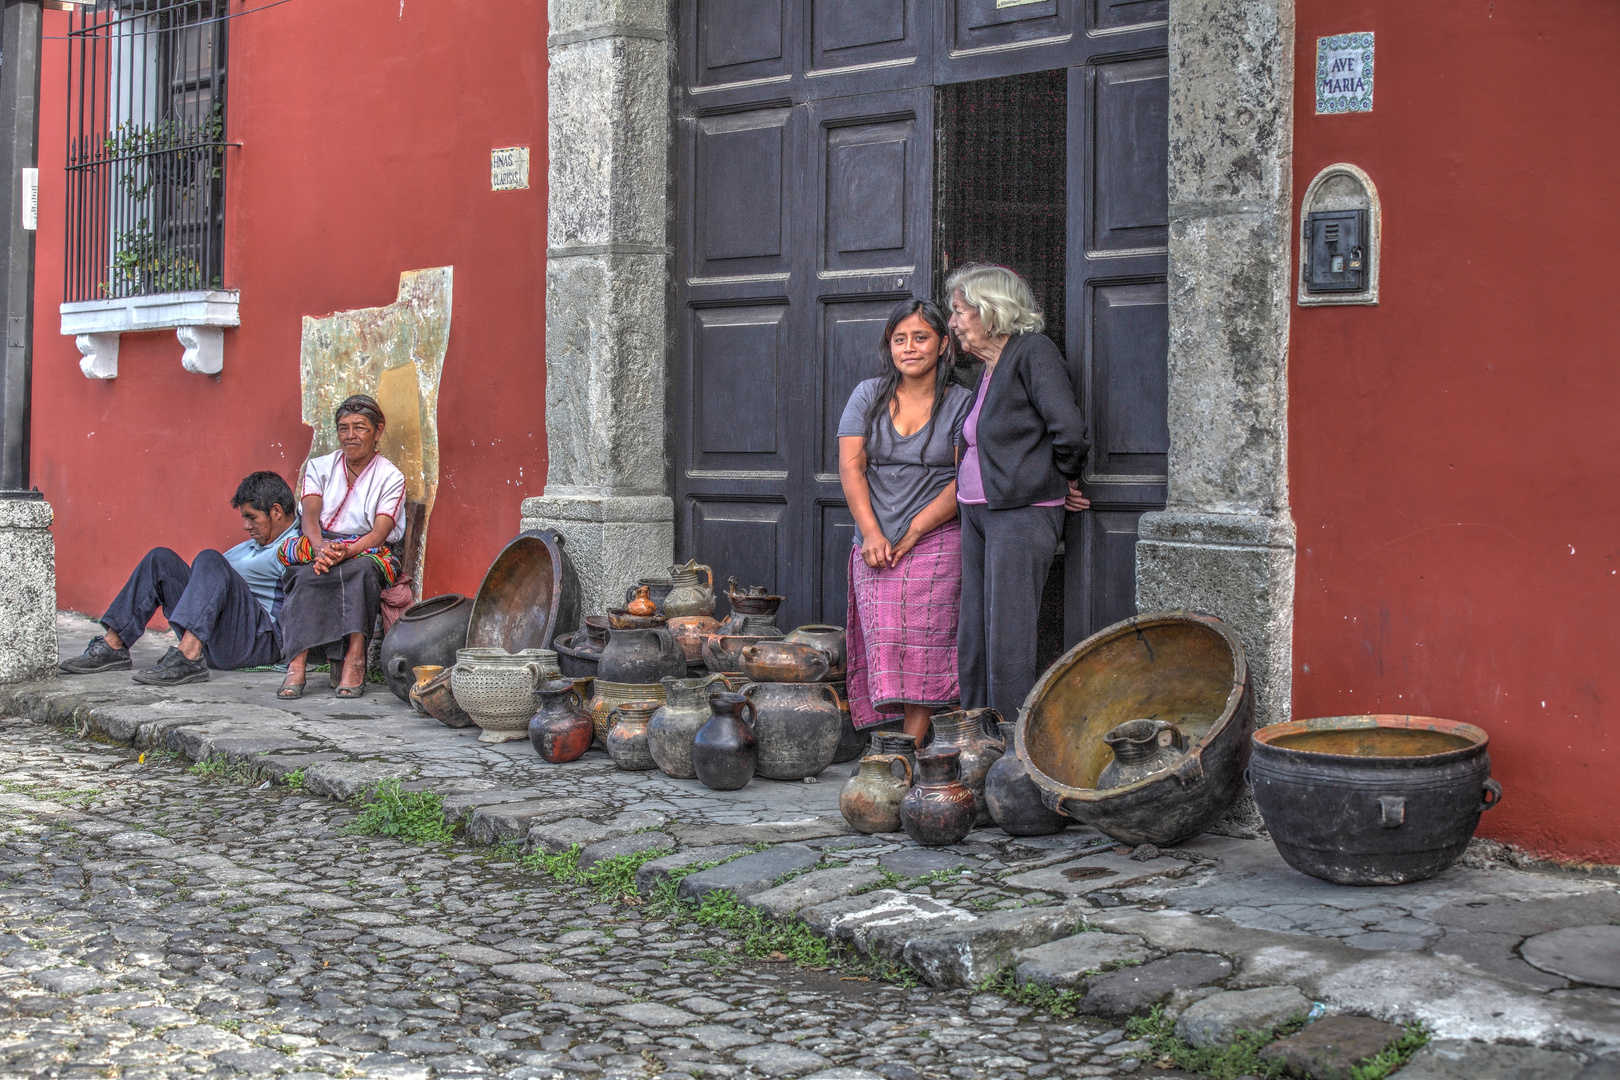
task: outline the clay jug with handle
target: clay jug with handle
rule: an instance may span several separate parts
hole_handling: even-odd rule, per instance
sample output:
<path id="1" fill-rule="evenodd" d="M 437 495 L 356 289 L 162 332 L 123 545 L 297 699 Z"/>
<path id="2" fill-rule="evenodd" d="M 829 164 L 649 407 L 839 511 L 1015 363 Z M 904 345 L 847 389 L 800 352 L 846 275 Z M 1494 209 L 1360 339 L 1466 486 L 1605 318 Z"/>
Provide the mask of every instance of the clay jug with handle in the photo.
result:
<path id="1" fill-rule="evenodd" d="M 729 791 L 741 789 L 753 779 L 758 761 L 759 749 L 753 726 L 756 715 L 753 705 L 743 695 L 727 691 L 711 693 L 709 699 L 711 715 L 694 737 L 692 752 L 693 767 L 698 780 L 713 790 Z"/>
<path id="2" fill-rule="evenodd" d="M 683 566 L 671 566 L 672 588 L 662 602 L 663 613 L 669 618 L 712 615 L 716 603 L 712 569 L 706 565 L 699 564 L 693 559 Z"/>

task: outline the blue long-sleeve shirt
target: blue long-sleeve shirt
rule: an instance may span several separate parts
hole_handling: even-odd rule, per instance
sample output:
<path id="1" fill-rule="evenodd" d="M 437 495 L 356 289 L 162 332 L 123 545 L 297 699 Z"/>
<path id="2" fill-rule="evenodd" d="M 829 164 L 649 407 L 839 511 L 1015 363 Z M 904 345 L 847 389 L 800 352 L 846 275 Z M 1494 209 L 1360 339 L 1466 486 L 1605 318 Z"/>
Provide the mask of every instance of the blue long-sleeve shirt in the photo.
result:
<path id="1" fill-rule="evenodd" d="M 279 621 L 279 615 L 284 598 L 283 577 L 286 567 L 282 565 L 277 555 L 277 547 L 290 536 L 299 532 L 296 524 L 265 546 L 250 539 L 224 552 L 223 556 L 236 572 L 247 582 L 253 595 L 273 620 Z"/>

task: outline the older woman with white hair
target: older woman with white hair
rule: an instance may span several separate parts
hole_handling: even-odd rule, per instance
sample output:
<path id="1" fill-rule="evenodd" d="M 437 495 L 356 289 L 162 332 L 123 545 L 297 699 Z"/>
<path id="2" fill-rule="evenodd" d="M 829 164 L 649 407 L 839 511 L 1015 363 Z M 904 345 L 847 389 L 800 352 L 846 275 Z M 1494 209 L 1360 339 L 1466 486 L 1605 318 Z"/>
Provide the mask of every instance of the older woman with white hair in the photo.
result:
<path id="1" fill-rule="evenodd" d="M 958 638 L 958 659 L 962 709 L 991 707 L 1012 718 L 1038 677 L 1036 654 L 1037 620 L 1043 589 L 1063 530 L 1065 513 L 1090 507 L 1078 484 L 1090 448 L 1087 425 L 1064 361 L 1053 342 L 1043 335 L 1044 318 L 1028 284 L 1010 269 L 969 263 L 951 273 L 944 284 L 951 301 L 950 327 L 962 348 L 984 364 L 975 401 L 963 425 L 964 450 L 958 472 L 963 566 Z"/>

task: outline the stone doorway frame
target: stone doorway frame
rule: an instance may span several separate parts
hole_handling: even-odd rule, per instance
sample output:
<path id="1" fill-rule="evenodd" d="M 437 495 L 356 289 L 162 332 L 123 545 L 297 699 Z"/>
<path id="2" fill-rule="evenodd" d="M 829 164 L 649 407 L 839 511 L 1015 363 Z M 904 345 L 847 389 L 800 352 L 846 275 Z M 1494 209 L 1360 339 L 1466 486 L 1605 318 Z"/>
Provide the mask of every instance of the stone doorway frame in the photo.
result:
<path id="1" fill-rule="evenodd" d="M 1292 143 L 1295 0 L 1171 0 L 1169 19 L 1169 136 L 1170 472 L 1168 509 L 1142 517 L 1137 552 L 1137 597 L 1140 610 L 1192 608 L 1216 614 L 1233 625 L 1247 647 L 1262 725 L 1289 718 L 1295 546 L 1287 479 L 1287 353 L 1292 290 Z M 675 0 L 552 0 L 549 54 L 549 180 L 546 327 L 548 476 L 545 494 L 522 502 L 522 527 L 560 529 L 580 573 L 585 611 L 600 611 L 641 575 L 664 572 L 673 561 L 674 515 L 665 456 L 668 303 L 674 217 L 669 198 Z"/>

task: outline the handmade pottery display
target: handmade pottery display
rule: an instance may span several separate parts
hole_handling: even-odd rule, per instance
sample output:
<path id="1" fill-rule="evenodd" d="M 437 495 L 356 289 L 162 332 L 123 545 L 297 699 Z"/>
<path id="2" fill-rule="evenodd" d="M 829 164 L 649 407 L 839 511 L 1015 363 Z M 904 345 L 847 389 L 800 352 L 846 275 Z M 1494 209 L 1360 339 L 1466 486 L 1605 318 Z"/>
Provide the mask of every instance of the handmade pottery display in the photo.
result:
<path id="1" fill-rule="evenodd" d="M 468 620 L 472 602 L 465 596 L 453 593 L 430 598 L 408 608 L 385 634 L 381 644 L 381 664 L 388 687 L 399 699 L 408 701 L 413 682 L 412 669 L 422 666 L 448 667 L 455 663 L 456 652 L 467 645 Z"/>
<path id="2" fill-rule="evenodd" d="M 740 670 L 750 681 L 761 682 L 805 683 L 821 681 L 828 672 L 828 660 L 825 654 L 811 645 L 776 640 L 756 642 L 745 646 L 738 653 Z"/>
<path id="3" fill-rule="evenodd" d="M 1474 725 L 1426 716 L 1369 715 L 1308 719 L 1267 726 L 1253 733 L 1253 757 L 1248 770 L 1256 804 L 1281 857 L 1294 869 L 1318 878 L 1345 885 L 1386 885 L 1422 880 L 1447 869 L 1465 850 L 1483 812 L 1500 803 L 1503 788 L 1491 777 L 1487 733 Z"/>
<path id="4" fill-rule="evenodd" d="M 577 573 L 565 549 L 565 538 L 554 530 L 542 529 L 522 532 L 506 545 L 490 566 L 474 598 L 468 620 L 466 645 L 499 648 L 515 653 L 530 648 L 549 648 L 555 636 L 578 624 L 580 588 Z"/>
<path id="5" fill-rule="evenodd" d="M 674 582 L 668 578 L 650 577 L 642 577 L 637 584 L 626 589 L 625 598 L 626 604 L 634 600 L 638 590 L 642 587 L 648 588 L 649 598 L 654 602 L 658 615 L 663 616 L 664 612 L 663 603 L 668 594 L 673 588 Z"/>
<path id="6" fill-rule="evenodd" d="M 563 678 L 542 682 L 534 689 L 538 706 L 528 725 L 528 737 L 542 760 L 552 763 L 564 763 L 579 759 L 590 747 L 594 737 L 594 724 L 572 679 Z"/>
<path id="7" fill-rule="evenodd" d="M 661 683 L 641 684 L 616 683 L 598 678 L 592 682 L 592 695 L 588 703 L 597 739 L 605 748 L 609 727 L 609 717 L 613 710 L 621 704 L 645 700 L 664 702 L 665 688 Z"/>
<path id="8" fill-rule="evenodd" d="M 936 714 L 932 718 L 933 748 L 954 747 L 960 751 L 959 780 L 974 793 L 978 824 L 989 823 L 991 819 L 984 795 L 985 776 L 989 768 L 1007 750 L 996 727 L 1001 721 L 1001 715 L 992 709 L 985 708 Z"/>
<path id="9" fill-rule="evenodd" d="M 692 761 L 692 748 L 695 735 L 711 715 L 708 698 L 712 688 L 726 689 L 724 681 L 719 675 L 709 674 L 699 678 L 679 679 L 667 677 L 661 681 L 665 691 L 665 704 L 652 715 L 649 724 L 649 741 L 651 753 L 659 769 L 671 777 L 682 779 L 697 778 Z"/>
<path id="10" fill-rule="evenodd" d="M 823 683 L 771 683 L 749 682 L 741 692 L 757 711 L 754 726 L 759 748 L 757 770 L 760 775 L 774 779 L 795 780 L 817 776 L 830 765 L 839 741 L 843 706 L 830 685 Z"/>
<path id="11" fill-rule="evenodd" d="M 667 621 L 667 629 L 680 648 L 689 666 L 704 666 L 703 647 L 706 641 L 718 631 L 719 621 L 708 615 L 672 617 Z"/>
<path id="12" fill-rule="evenodd" d="M 910 787 L 910 764 L 906 758 L 897 754 L 879 754 L 863 758 L 858 771 L 844 786 L 840 794 L 839 804 L 842 815 L 857 831 L 865 834 L 898 832 L 901 828 L 900 805 Z M 904 778 L 897 777 L 893 771 L 896 765 L 904 769 Z"/>
<path id="13" fill-rule="evenodd" d="M 1186 738 L 1174 724 L 1164 720 L 1136 719 L 1117 726 L 1103 737 L 1103 742 L 1114 752 L 1114 759 L 1099 774 L 1096 786 L 1099 791 L 1134 783 L 1174 767 L 1186 750 Z"/>
<path id="14" fill-rule="evenodd" d="M 413 683 L 408 693 L 408 700 L 415 712 L 419 715 L 426 717 L 431 716 L 421 701 L 420 694 L 421 689 L 447 668 L 440 665 L 419 665 L 412 668 Z"/>
<path id="15" fill-rule="evenodd" d="M 642 629 L 609 629 L 609 640 L 598 661 L 597 677 L 611 682 L 630 683 L 656 683 L 667 676 L 680 677 L 686 674 L 685 657 L 667 630 L 661 626 Z"/>
<path id="16" fill-rule="evenodd" d="M 995 823 L 1007 834 L 1017 836 L 1047 835 L 1061 831 L 1071 823 L 1071 819 L 1046 807 L 1041 798 L 1041 793 L 1012 749 L 1015 742 L 1015 723 L 1003 720 L 999 726 L 1002 739 L 1008 751 L 991 765 L 986 774 L 984 792 L 986 804 Z"/>
<path id="17" fill-rule="evenodd" d="M 1242 645 L 1225 622 L 1200 612 L 1174 611 L 1138 615 L 1106 628 L 1076 645 L 1040 677 L 1020 713 L 1015 750 L 1048 807 L 1099 830 L 1123 844 L 1170 846 L 1196 835 L 1222 817 L 1242 790 L 1254 717 L 1254 698 Z M 1172 769 L 1114 789 L 1098 790 L 1097 780 L 1112 756 L 1103 737 L 1123 722 L 1146 716 L 1173 722 L 1187 737 L 1188 749 Z"/>
<path id="18" fill-rule="evenodd" d="M 703 660 L 709 670 L 727 674 L 741 674 L 741 651 L 749 645 L 780 639 L 780 634 L 766 636 L 730 635 L 717 632 L 705 641 L 703 647 Z"/>
<path id="19" fill-rule="evenodd" d="M 712 568 L 692 560 L 682 566 L 671 566 L 672 587 L 661 604 L 662 614 L 671 619 L 695 616 L 712 616 L 716 603 Z"/>
<path id="20" fill-rule="evenodd" d="M 473 726 L 473 719 L 456 703 L 451 684 L 453 668 L 446 668 L 413 691 L 427 715 L 452 728 L 461 728 Z"/>
<path id="21" fill-rule="evenodd" d="M 783 640 L 793 643 L 810 645 L 822 653 L 828 659 L 828 670 L 824 678 L 828 681 L 840 681 L 844 679 L 847 668 L 847 649 L 845 628 L 831 625 L 813 624 L 799 627 L 786 635 Z"/>
<path id="22" fill-rule="evenodd" d="M 712 790 L 728 791 L 741 789 L 754 777 L 759 754 L 758 744 L 752 724 L 756 714 L 753 706 L 743 695 L 727 691 L 709 694 L 710 717 L 693 737 L 692 760 L 697 779 Z"/>
<path id="23" fill-rule="evenodd" d="M 503 742 L 527 737 L 528 722 L 534 711 L 535 686 L 548 673 L 539 658 L 514 656 L 492 649 L 462 649 L 452 670 L 451 688 L 456 701 L 482 730 L 480 742 Z M 500 656 L 486 655 L 501 652 Z"/>
<path id="24" fill-rule="evenodd" d="M 605 743 L 610 756 L 618 769 L 629 771 L 646 771 L 657 767 L 650 750 L 648 725 L 652 715 L 662 704 L 661 700 L 626 702 L 615 707 L 609 714 L 609 728 Z"/>
<path id="25" fill-rule="evenodd" d="M 650 617 L 658 614 L 658 607 L 651 599 L 648 586 L 642 585 L 637 588 L 634 598 L 627 603 L 626 610 L 628 614 L 640 617 Z"/>
<path id="26" fill-rule="evenodd" d="M 958 843 L 973 829 L 976 815 L 975 794 L 958 778 L 960 751 L 955 747 L 940 747 L 918 755 L 915 781 L 900 803 L 899 815 L 903 829 L 913 840 L 925 846 L 943 846 Z"/>

